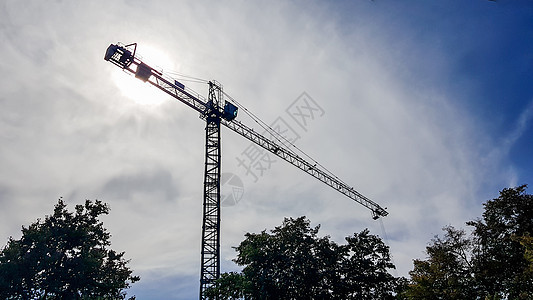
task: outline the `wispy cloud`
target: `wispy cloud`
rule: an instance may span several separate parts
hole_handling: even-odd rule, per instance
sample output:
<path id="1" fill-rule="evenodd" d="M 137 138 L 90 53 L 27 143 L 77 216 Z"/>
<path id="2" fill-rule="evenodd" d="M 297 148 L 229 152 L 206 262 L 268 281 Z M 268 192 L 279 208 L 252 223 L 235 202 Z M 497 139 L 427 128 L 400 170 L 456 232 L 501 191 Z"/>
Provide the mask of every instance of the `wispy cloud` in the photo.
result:
<path id="1" fill-rule="evenodd" d="M 504 154 L 508 154 L 510 150 L 519 139 L 523 137 L 524 132 L 527 130 L 529 125 L 530 125 L 530 121 L 533 116 L 533 101 L 531 101 L 520 114 L 516 122 L 514 127 L 510 133 L 505 138 L 502 144 L 500 151 L 504 153 Z"/>

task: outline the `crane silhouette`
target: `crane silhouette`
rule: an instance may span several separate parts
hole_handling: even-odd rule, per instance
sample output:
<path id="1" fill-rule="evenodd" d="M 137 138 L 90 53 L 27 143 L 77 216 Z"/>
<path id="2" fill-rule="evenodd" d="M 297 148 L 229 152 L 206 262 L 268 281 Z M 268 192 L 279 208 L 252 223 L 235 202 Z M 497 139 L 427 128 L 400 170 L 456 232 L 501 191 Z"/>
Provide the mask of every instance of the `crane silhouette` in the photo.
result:
<path id="1" fill-rule="evenodd" d="M 202 239 L 200 289 L 200 299 L 205 299 L 205 290 L 215 285 L 217 280 L 220 276 L 220 223 L 221 219 L 220 190 L 221 161 L 220 142 L 220 129 L 222 125 L 274 154 L 370 210 L 374 219 L 388 215 L 386 210 L 345 183 L 316 162 L 309 162 L 296 153 L 279 140 L 275 141 L 262 135 L 237 120 L 238 107 L 230 101 L 223 99 L 225 94 L 219 82 L 209 81 L 208 99 L 204 98 L 178 81 L 143 62 L 136 52 L 137 47 L 136 43 L 125 45 L 118 43 L 109 45 L 103 58 L 121 68 L 126 72 L 145 82 L 149 83 L 195 110 L 200 114 L 200 118 L 206 122 L 205 133 L 205 159 L 203 205 Z"/>

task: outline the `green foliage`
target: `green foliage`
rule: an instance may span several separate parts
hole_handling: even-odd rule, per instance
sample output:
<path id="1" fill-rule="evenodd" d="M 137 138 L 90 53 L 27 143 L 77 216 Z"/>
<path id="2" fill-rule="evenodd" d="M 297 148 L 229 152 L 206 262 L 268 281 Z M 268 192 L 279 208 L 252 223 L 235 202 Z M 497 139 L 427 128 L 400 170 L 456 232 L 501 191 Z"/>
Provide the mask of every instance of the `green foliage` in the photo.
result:
<path id="1" fill-rule="evenodd" d="M 410 273 L 412 283 L 406 293 L 408 299 L 475 299 L 475 292 L 471 285 L 473 278 L 471 271 L 472 267 L 471 254 L 473 247 L 472 241 L 466 235 L 465 231 L 456 229 L 452 226 L 448 226 L 443 228 L 445 232 L 443 239 L 437 236 L 432 240 L 432 244 L 425 249 L 428 256 L 428 260 L 414 260 L 414 268 Z"/>
<path id="2" fill-rule="evenodd" d="M 74 213 L 68 211 L 64 200 L 60 199 L 55 206 L 53 215 L 45 217 L 44 221 L 39 219 L 27 227 L 22 226 L 22 238 L 18 240 L 10 238 L 7 244 L 0 253 L 0 299 L 124 299 L 127 294 L 123 291 L 130 287 L 130 283 L 138 281 L 140 277 L 132 276 L 132 271 L 127 266 L 129 261 L 124 259 L 124 252 L 118 253 L 108 248 L 110 244 L 110 234 L 103 226 L 98 217 L 109 213 L 109 206 L 97 200 L 93 202 L 87 199 L 84 205 L 77 205 Z"/>
<path id="3" fill-rule="evenodd" d="M 502 190 L 499 197 L 484 204 L 485 210 L 481 219 L 466 223 L 474 227 L 474 235 L 478 248 L 474 259 L 476 279 L 479 289 L 489 295 L 501 296 L 503 298 L 520 299 L 524 294 L 533 299 L 533 278 L 528 271 L 530 264 L 525 257 L 527 249 L 515 238 L 527 236 L 533 232 L 533 196 L 525 193 L 526 185 L 515 188 L 510 188 Z"/>
<path id="4" fill-rule="evenodd" d="M 241 299 L 247 297 L 251 292 L 251 288 L 250 283 L 245 277 L 242 273 L 231 272 L 227 273 L 223 273 L 218 281 L 218 288 L 214 289 L 209 289 L 205 291 L 205 296 L 209 299 Z M 245 298 L 248 299 L 249 297 Z"/>
<path id="5" fill-rule="evenodd" d="M 485 209 L 482 218 L 465 223 L 473 227 L 473 233 L 469 236 L 462 230 L 457 230 L 452 227 L 444 227 L 444 238 L 436 237 L 426 249 L 428 256 L 427 260 L 414 260 L 414 269 L 410 272 L 411 280 L 410 284 L 404 295 L 410 299 L 533 299 L 533 277 L 532 240 L 530 235 L 533 230 L 533 196 L 525 193 L 526 185 L 502 190 L 498 198 L 487 201 L 484 205 Z"/>
<path id="6" fill-rule="evenodd" d="M 529 265 L 524 272 L 526 273 L 533 274 L 533 237 L 529 236 L 529 233 L 525 234 L 527 235 L 521 236 L 515 236 L 514 235 L 513 240 L 517 241 L 525 248 L 524 257 Z"/>
<path id="7" fill-rule="evenodd" d="M 217 287 L 207 291 L 206 295 L 211 298 L 229 299 L 392 299 L 397 285 L 397 280 L 386 271 L 395 266 L 390 262 L 389 248 L 377 237 L 369 234 L 368 229 L 346 238 L 347 245 L 338 245 L 326 237 L 318 237 L 319 226 L 311 229 L 309 220 L 304 217 L 285 219 L 282 225 L 269 232 L 263 231 L 259 234 L 247 233 L 244 240 L 235 248 L 238 254 L 234 261 L 243 268 L 242 273 L 223 273 Z"/>
<path id="8" fill-rule="evenodd" d="M 374 235 L 370 235 L 367 229 L 360 233 L 346 238 L 347 245 L 340 246 L 342 257 L 340 264 L 340 273 L 339 282 L 344 288 L 344 292 L 336 295 L 335 299 L 384 299 L 391 298 L 397 284 L 395 278 L 387 272 L 387 269 L 393 269 L 396 267 L 392 264 L 388 246 L 386 246 L 380 238 Z"/>

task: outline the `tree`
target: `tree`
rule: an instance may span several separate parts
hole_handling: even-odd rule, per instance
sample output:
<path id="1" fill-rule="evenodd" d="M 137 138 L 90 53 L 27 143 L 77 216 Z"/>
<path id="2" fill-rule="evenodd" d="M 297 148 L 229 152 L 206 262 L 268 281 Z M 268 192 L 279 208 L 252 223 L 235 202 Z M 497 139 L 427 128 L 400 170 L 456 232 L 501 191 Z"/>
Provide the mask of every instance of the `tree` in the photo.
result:
<path id="1" fill-rule="evenodd" d="M 513 188 L 507 188 L 501 191 L 499 197 L 484 203 L 484 210 L 482 218 L 465 223 L 473 228 L 471 235 L 467 236 L 465 231 L 455 229 L 449 226 L 444 228 L 445 233 L 443 238 L 436 237 L 426 249 L 428 256 L 426 260 L 414 260 L 414 269 L 410 272 L 411 280 L 405 294 L 409 299 L 533 299 L 533 281 L 532 240 L 530 235 L 533 230 L 533 196 L 525 193 L 526 185 Z"/>
<path id="2" fill-rule="evenodd" d="M 296 219 L 286 218 L 281 226 L 276 227 L 269 233 L 263 230 L 260 234 L 247 233 L 244 240 L 235 248 L 238 254 L 234 261 L 243 268 L 242 273 L 223 273 L 216 288 L 209 289 L 206 293 L 209 298 L 234 299 L 382 299 L 393 298 L 397 280 L 386 271 L 394 266 L 391 262 L 388 247 L 377 237 L 369 234 L 368 229 L 346 238 L 347 245 L 338 245 L 331 241 L 329 237 L 317 237 L 320 225 L 311 229 L 309 221 L 304 216 Z"/>
<path id="3" fill-rule="evenodd" d="M 519 237 L 515 236 L 514 240 L 519 242 L 525 249 L 524 256 L 529 266 L 523 271 L 526 273 L 533 274 L 533 237 L 531 237 L 528 232 L 528 234 Z"/>
<path id="4" fill-rule="evenodd" d="M 518 299 L 526 295 L 533 299 L 533 275 L 529 271 L 530 263 L 527 259 L 526 247 L 519 242 L 533 232 L 533 195 L 525 194 L 526 184 L 515 188 L 507 188 L 501 191 L 498 198 L 487 201 L 484 205 L 485 209 L 481 219 L 466 223 L 474 228 L 474 235 L 478 249 L 474 257 L 475 270 L 477 288 L 489 296 L 513 299 Z"/>
<path id="5" fill-rule="evenodd" d="M 427 260 L 414 259 L 414 269 L 409 272 L 412 283 L 405 293 L 408 299 L 475 299 L 475 292 L 472 285 L 473 280 L 471 255 L 473 248 L 472 240 L 466 236 L 465 230 L 458 230 L 451 226 L 447 226 L 443 228 L 445 233 L 443 238 L 436 236 L 432 241 L 431 245 L 426 247 L 426 252 L 428 256 Z"/>
<path id="6" fill-rule="evenodd" d="M 22 226 L 22 236 L 19 241 L 10 237 L 7 244 L 0 253 L 0 299 L 124 299 L 126 295 L 125 290 L 141 278 L 132 275 L 132 270 L 126 265 L 130 262 L 124 259 L 124 252 L 119 253 L 107 248 L 111 245 L 109 240 L 111 235 L 104 227 L 98 217 L 109 213 L 108 205 L 97 200 L 93 202 L 87 199 L 84 205 L 77 205 L 74 212 L 69 212 L 64 201 L 60 198 L 55 206 L 53 215 L 45 217 L 44 221 L 39 219 L 27 227 Z"/>
<path id="7" fill-rule="evenodd" d="M 369 234 L 368 228 L 361 232 L 350 237 L 345 237 L 348 244 L 340 247 L 342 258 L 340 262 L 340 276 L 338 284 L 345 286 L 343 293 L 336 294 L 334 299 L 384 299 L 391 298 L 397 284 L 396 279 L 386 271 L 396 267 L 392 264 L 389 249 L 378 236 Z"/>

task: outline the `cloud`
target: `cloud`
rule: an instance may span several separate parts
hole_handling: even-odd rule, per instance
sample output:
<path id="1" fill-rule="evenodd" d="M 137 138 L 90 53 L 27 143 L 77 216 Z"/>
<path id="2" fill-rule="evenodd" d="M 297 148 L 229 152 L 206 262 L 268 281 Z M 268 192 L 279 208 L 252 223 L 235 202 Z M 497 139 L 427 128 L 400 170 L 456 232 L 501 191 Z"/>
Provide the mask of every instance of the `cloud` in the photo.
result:
<path id="1" fill-rule="evenodd" d="M 178 194 L 174 185 L 171 173 L 167 170 L 141 170 L 138 174 L 127 175 L 114 178 L 110 180 L 104 185 L 102 193 L 106 198 L 115 199 L 131 199 L 138 193 L 150 195 L 152 197 L 168 201 L 176 201 Z"/>
<path id="2" fill-rule="evenodd" d="M 387 209 L 391 214 L 383 220 L 400 274 L 405 276 L 413 258 L 421 257 L 426 242 L 446 224 L 458 225 L 479 214 L 479 190 L 491 175 L 496 181 L 508 176 L 499 174 L 505 155 L 486 156 L 493 144 L 459 104 L 461 92 L 440 83 L 452 77 L 449 55 L 432 42 L 422 43 L 409 27 L 376 12 L 380 4 L 358 4 L 347 12 L 319 2 L 294 3 L 202 2 L 112 2 L 68 3 L 60 1 L 46 4 L 5 2 L 0 13 L 1 73 L 10 75 L 0 82 L 0 166 L 0 201 L 5 212 L 0 219 L 1 236 L 17 235 L 20 227 L 50 212 L 57 198 L 64 195 L 69 205 L 96 198 L 110 203 L 112 210 L 103 222 L 113 235 L 113 247 L 125 252 L 142 278 L 137 295 L 147 295 L 159 289 L 163 300 L 198 283 L 204 158 L 204 125 L 195 112 L 171 98 L 159 105 L 142 106 L 123 96 L 113 80 L 119 69 L 101 59 L 108 44 L 137 42 L 140 53 L 145 46 L 156 48 L 176 61 L 165 69 L 203 78 L 220 80 L 228 93 L 268 123 L 282 117 L 301 134 L 297 145 L 349 184 Z M 369 226 L 374 234 L 384 235 L 378 222 L 373 222 L 367 210 L 286 163 L 278 160 L 257 182 L 242 169 L 236 160 L 250 143 L 226 129 L 222 130 L 223 172 L 232 172 L 243 180 L 245 196 L 237 205 L 223 208 L 222 254 L 224 268 L 237 268 L 229 261 L 235 254 L 232 248 L 243 239 L 244 233 L 277 227 L 284 217 L 307 215 L 315 225 L 322 224 L 321 231 L 338 241 Z M 304 91 L 322 107 L 325 113 L 302 130 L 285 111 Z M 531 103 L 505 144 L 510 148 L 526 129 L 532 112 Z M 207 86 L 185 83 L 206 96 Z M 241 111 L 238 119 L 255 126 Z M 173 291 L 175 280 L 185 288 Z M 465 95 L 472 94 L 464 84 Z"/>
<path id="3" fill-rule="evenodd" d="M 521 112 L 513 130 L 505 139 L 503 143 L 501 151 L 504 153 L 508 153 L 509 151 L 514 145 L 517 141 L 519 139 L 523 136 L 524 132 L 528 129 L 529 122 L 533 116 L 533 101 L 531 101 L 522 112 Z"/>

